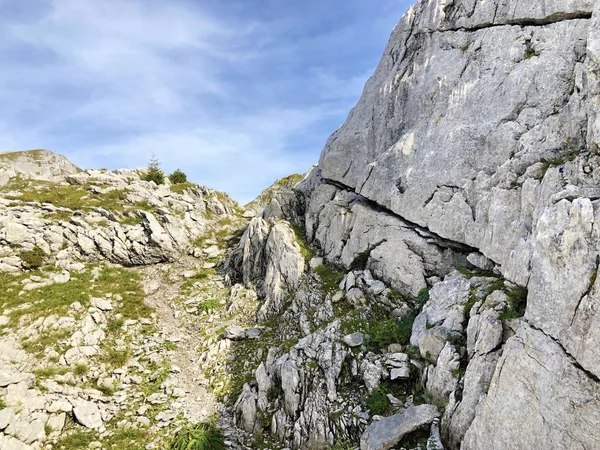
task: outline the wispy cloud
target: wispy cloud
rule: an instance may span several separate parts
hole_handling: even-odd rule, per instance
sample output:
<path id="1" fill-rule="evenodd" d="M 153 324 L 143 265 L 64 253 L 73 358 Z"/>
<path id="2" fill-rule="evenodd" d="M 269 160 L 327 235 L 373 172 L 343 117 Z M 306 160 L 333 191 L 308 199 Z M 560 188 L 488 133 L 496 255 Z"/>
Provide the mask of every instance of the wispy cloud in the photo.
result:
<path id="1" fill-rule="evenodd" d="M 35 9 L 0 1 L 0 13 L 5 18 L 0 26 L 0 151 L 42 147 L 63 153 L 83 167 L 134 167 L 143 165 L 152 151 L 158 152 L 166 170 L 182 167 L 194 181 L 227 191 L 244 203 L 278 177 L 307 169 L 316 159 L 326 136 L 341 122 L 359 94 L 379 55 L 371 54 L 368 62 L 361 60 L 357 49 L 334 50 L 354 45 L 350 38 L 358 23 L 335 23 L 320 3 L 315 1 L 324 22 L 315 24 L 307 9 L 282 8 L 281 2 L 250 0 L 213 3 L 184 0 L 105 0 L 101 1 L 51 0 L 37 2 Z M 370 48 L 381 49 L 397 15 L 379 35 L 371 37 Z M 375 23 L 388 10 L 374 11 Z"/>

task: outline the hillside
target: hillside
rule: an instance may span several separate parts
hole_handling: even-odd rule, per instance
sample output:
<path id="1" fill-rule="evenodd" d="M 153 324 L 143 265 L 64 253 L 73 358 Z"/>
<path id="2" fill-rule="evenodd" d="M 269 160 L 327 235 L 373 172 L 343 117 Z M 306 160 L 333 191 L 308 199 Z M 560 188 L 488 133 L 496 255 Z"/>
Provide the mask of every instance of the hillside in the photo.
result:
<path id="1" fill-rule="evenodd" d="M 243 210 L 224 194 L 193 184 L 159 185 L 142 180 L 136 170 L 79 170 L 50 181 L 11 174 L 0 191 L 0 348 L 0 449 L 144 448 L 346 450 L 600 449 L 600 381 L 598 321 L 600 244 L 596 218 L 599 214 L 598 103 L 600 63 L 600 2 L 592 0 L 472 1 L 422 0 L 410 9 L 393 31 L 381 61 L 344 125 L 329 138 L 318 162 L 307 174 L 280 179 Z"/>
<path id="2" fill-rule="evenodd" d="M 66 175 L 75 174 L 82 170 L 73 164 L 65 157 L 46 150 L 27 150 L 29 151 L 10 152 L 0 153 L 0 186 L 4 185 L 9 179 L 14 177 L 18 174 L 23 178 L 28 178 L 47 181 L 57 181 Z"/>

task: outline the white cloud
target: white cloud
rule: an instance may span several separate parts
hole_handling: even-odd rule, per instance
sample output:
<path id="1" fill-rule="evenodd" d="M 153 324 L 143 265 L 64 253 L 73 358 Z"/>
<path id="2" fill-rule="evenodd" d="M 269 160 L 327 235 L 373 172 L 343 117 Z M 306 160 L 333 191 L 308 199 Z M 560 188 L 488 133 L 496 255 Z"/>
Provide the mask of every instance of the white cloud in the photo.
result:
<path id="1" fill-rule="evenodd" d="M 306 44 L 309 52 L 317 51 L 319 38 L 311 35 L 303 45 L 294 39 L 286 40 L 287 28 L 298 24 L 282 19 L 275 27 L 245 17 L 220 19 L 203 9 L 204 2 L 137 0 L 49 0 L 36 16 L 0 24 L 0 144 L 0 151 L 33 148 L 47 148 L 65 154 L 82 167 L 135 167 L 145 164 L 151 151 L 158 152 L 166 171 L 181 167 L 195 181 L 229 192 L 242 203 L 248 201 L 276 178 L 306 169 L 318 159 L 319 148 L 302 149 L 299 143 L 324 121 L 346 115 L 351 102 L 362 89 L 368 74 L 344 77 L 319 67 L 307 68 L 301 79 L 292 69 L 287 77 L 264 81 L 261 75 L 283 60 L 285 64 L 296 61 L 294 55 Z M 339 34 L 329 29 L 322 39 L 333 42 L 349 39 L 350 27 L 344 26 Z M 287 105 L 278 99 L 280 91 L 293 93 L 301 100 Z M 314 102 L 302 101 L 309 93 Z"/>

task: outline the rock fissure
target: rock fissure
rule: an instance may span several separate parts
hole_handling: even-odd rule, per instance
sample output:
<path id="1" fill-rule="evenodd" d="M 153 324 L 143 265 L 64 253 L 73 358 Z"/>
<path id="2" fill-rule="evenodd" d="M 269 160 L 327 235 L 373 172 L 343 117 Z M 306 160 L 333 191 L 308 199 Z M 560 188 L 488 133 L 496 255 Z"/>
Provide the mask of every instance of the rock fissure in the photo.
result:
<path id="1" fill-rule="evenodd" d="M 583 367 L 577 360 L 563 345 L 559 340 L 548 334 L 544 330 L 533 325 L 529 322 L 527 322 L 529 326 L 533 329 L 542 333 L 543 334 L 558 346 L 559 346 L 563 353 L 567 356 L 571 363 L 579 372 L 583 374 L 588 378 L 596 383 L 600 384 L 600 377 L 588 370 Z"/>
<path id="2" fill-rule="evenodd" d="M 592 273 L 589 283 L 588 287 L 584 293 L 581 296 L 575 308 L 570 324 L 572 327 L 576 318 L 581 304 L 585 298 L 589 296 L 596 283 L 598 272 L 600 268 L 600 255 L 597 255 L 596 258 L 595 267 Z"/>
<path id="3" fill-rule="evenodd" d="M 537 27 L 545 27 L 554 24 L 579 20 L 592 20 L 593 14 L 588 11 L 581 11 L 568 14 L 558 14 L 541 19 L 518 19 L 508 20 L 504 23 L 497 23 L 489 22 L 467 27 L 446 28 L 431 30 L 416 30 L 413 35 L 455 32 L 475 32 L 488 29 L 517 26 L 522 28 Z"/>
<path id="4" fill-rule="evenodd" d="M 431 238 L 431 243 L 442 248 L 449 248 L 466 254 L 475 252 L 479 252 L 479 250 L 466 244 L 459 242 L 446 239 L 438 235 L 427 228 L 410 221 L 395 212 L 388 209 L 384 206 L 368 198 L 361 194 L 357 194 L 352 187 L 334 180 L 325 179 L 326 182 L 332 185 L 349 192 L 353 192 L 360 197 L 360 201 L 367 205 L 375 211 L 379 211 L 389 215 L 395 217 L 404 223 L 406 228 L 415 230 L 416 231 L 423 236 Z"/>

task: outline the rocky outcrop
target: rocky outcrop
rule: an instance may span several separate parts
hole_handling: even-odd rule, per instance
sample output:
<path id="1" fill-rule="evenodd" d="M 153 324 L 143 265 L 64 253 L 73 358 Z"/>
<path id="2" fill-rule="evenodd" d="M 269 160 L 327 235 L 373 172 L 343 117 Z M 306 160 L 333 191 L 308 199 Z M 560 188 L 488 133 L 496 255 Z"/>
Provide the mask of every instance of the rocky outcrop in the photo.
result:
<path id="1" fill-rule="evenodd" d="M 600 387 L 597 378 L 581 369 L 560 345 L 542 332 L 529 326 L 523 326 L 514 338 L 508 341 L 491 382 L 489 392 L 465 436 L 462 449 L 480 449 L 483 441 L 489 449 L 512 448 L 597 448 L 600 437 L 598 433 L 600 422 L 600 413 L 597 405 Z"/>
<path id="2" fill-rule="evenodd" d="M 246 284 L 257 283 L 260 296 L 265 300 L 258 314 L 258 319 L 265 319 L 281 312 L 286 298 L 290 299 L 294 290 L 298 287 L 304 272 L 306 262 L 294 230 L 287 221 L 283 221 L 273 218 L 266 220 L 259 216 L 253 219 L 244 233 L 238 246 L 230 255 L 226 264 L 232 282 L 241 281 Z"/>
<path id="3" fill-rule="evenodd" d="M 0 271 L 19 271 L 23 264 L 20 257 L 23 251 L 29 251 L 37 247 L 61 266 L 67 269 L 70 261 L 83 259 L 94 260 L 106 260 L 125 265 L 140 265 L 174 260 L 194 250 L 193 241 L 205 233 L 210 221 L 206 216 L 230 217 L 236 212 L 233 202 L 209 189 L 191 186 L 181 193 L 173 192 L 167 184 L 158 186 L 152 182 L 142 181 L 137 171 L 125 170 L 111 172 L 90 170 L 66 177 L 66 182 L 58 184 L 30 184 L 13 191 L 10 184 L 0 196 Z M 55 189 L 60 192 L 54 196 L 51 192 Z M 41 197 L 41 202 L 29 201 Z"/>
<path id="4" fill-rule="evenodd" d="M 427 278 L 447 275 L 454 267 L 468 264 L 466 257 L 470 252 L 468 248 L 448 242 L 390 212 L 384 210 L 361 196 L 330 184 L 320 184 L 312 193 L 306 215 L 306 227 L 308 238 L 313 241 L 323 250 L 324 257 L 332 263 L 349 268 L 368 268 L 379 278 L 406 293 L 415 296 L 423 289 L 427 287 Z"/>

